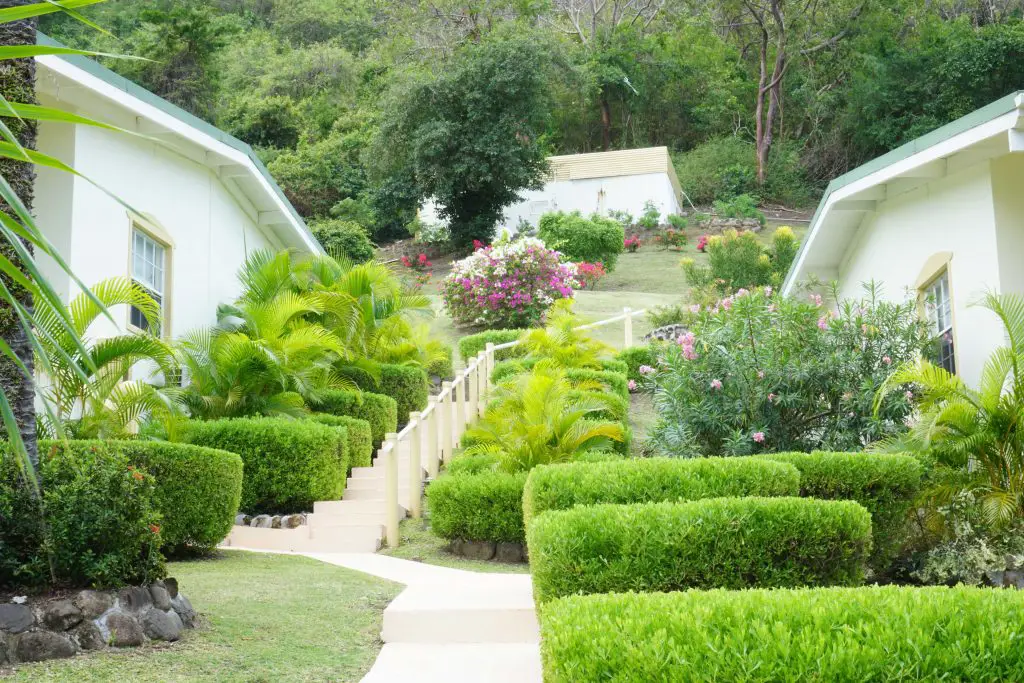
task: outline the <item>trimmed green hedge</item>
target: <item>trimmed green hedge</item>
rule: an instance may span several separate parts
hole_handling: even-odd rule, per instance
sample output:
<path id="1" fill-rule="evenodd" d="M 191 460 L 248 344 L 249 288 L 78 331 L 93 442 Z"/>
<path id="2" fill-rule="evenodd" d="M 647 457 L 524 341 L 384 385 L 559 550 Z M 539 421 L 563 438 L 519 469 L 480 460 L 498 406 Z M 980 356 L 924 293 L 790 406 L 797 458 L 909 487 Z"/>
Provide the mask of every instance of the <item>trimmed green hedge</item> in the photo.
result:
<path id="1" fill-rule="evenodd" d="M 571 381 L 596 381 L 602 383 L 608 390 L 617 394 L 627 402 L 631 399 L 628 387 L 628 381 L 624 375 L 616 372 L 574 368 L 566 369 L 566 377 Z"/>
<path id="2" fill-rule="evenodd" d="M 523 501 L 524 517 L 527 522 L 546 511 L 570 509 L 578 505 L 689 501 L 717 497 L 740 497 L 751 496 L 774 497 L 800 495 L 800 474 L 796 467 L 785 463 L 743 458 L 714 458 L 689 459 L 663 458 L 619 460 L 597 463 L 574 463 L 540 466 L 531 471 L 525 488 Z"/>
<path id="3" fill-rule="evenodd" d="M 426 372 L 419 367 L 403 365 L 384 364 L 380 366 L 381 374 L 377 389 L 380 394 L 393 398 L 397 403 L 396 407 L 398 423 L 403 425 L 408 422 L 410 412 L 423 410 L 427 407 L 429 392 L 429 382 Z"/>
<path id="4" fill-rule="evenodd" d="M 489 453 L 481 453 L 471 455 L 461 454 L 457 454 L 450 460 L 446 466 L 446 472 L 451 475 L 462 474 L 476 474 L 495 471 L 500 463 L 500 458 L 497 454 Z"/>
<path id="5" fill-rule="evenodd" d="M 492 381 L 496 383 L 531 369 L 539 362 L 537 358 L 522 358 L 502 361 L 496 364 L 491 376 Z M 625 376 L 628 368 L 622 361 L 611 359 L 601 360 L 602 372 L 614 373 Z M 594 372 L 596 370 L 581 368 L 580 371 Z"/>
<path id="6" fill-rule="evenodd" d="M 458 343 L 459 352 L 464 362 L 468 363 L 470 359 L 474 357 L 481 351 L 485 350 L 488 343 L 498 345 L 518 340 L 521 336 L 530 331 L 527 329 L 502 329 L 498 330 L 489 330 L 479 333 L 462 337 Z M 515 346 L 510 348 L 497 351 L 495 357 L 497 361 L 524 356 L 527 350 L 522 346 Z"/>
<path id="7" fill-rule="evenodd" d="M 538 237 L 550 248 L 555 249 L 564 254 L 567 260 L 578 262 L 603 263 L 607 272 L 611 273 L 615 269 L 619 255 L 624 249 L 624 227 L 619 221 L 597 214 L 586 217 L 577 211 L 567 213 L 559 211 L 544 214 L 540 219 L 538 225 Z"/>
<path id="8" fill-rule="evenodd" d="M 568 510 L 550 511 L 530 520 L 527 536 L 534 591 L 538 603 L 566 595 L 634 591 L 668 591 L 689 589 L 853 585 L 862 582 L 871 545 L 871 524 L 869 512 L 853 501 L 822 501 L 799 498 L 716 498 L 684 503 L 660 503 L 583 506 Z"/>
<path id="9" fill-rule="evenodd" d="M 871 513 L 874 539 L 871 566 L 877 572 L 884 572 L 889 566 L 904 540 L 907 513 L 920 488 L 922 472 L 921 464 L 914 458 L 906 455 L 816 452 L 812 453 L 787 453 L 769 454 L 758 457 L 790 463 L 801 471 L 801 495 L 820 499 L 853 500 L 861 504 Z"/>
<path id="10" fill-rule="evenodd" d="M 723 591 L 575 596 L 551 602 L 540 612 L 544 679 L 548 683 L 578 683 L 584 681 L 614 681 L 622 683 L 713 681 L 744 681 L 750 683 L 789 681 L 964 681 L 991 682 L 1020 680 L 1024 671 L 1024 638 L 1020 616 L 1024 611 L 1024 592 L 960 587 L 953 588 L 867 587 L 776 590 Z"/>
<path id="11" fill-rule="evenodd" d="M 639 382 L 644 378 L 639 372 L 639 368 L 645 365 L 653 368 L 657 363 L 657 357 L 653 347 L 649 345 L 643 346 L 636 346 L 625 349 L 619 352 L 617 358 L 626 364 L 627 368 L 625 372 L 627 379 Z"/>
<path id="12" fill-rule="evenodd" d="M 387 433 L 397 432 L 398 410 L 397 402 L 391 397 L 369 392 L 353 392 L 337 390 L 324 392 L 316 408 L 318 412 L 336 415 L 345 415 L 365 420 L 371 425 L 373 444 L 375 449 L 380 447 Z"/>
<path id="13" fill-rule="evenodd" d="M 481 472 L 476 474 L 450 474 L 438 478 L 427 487 L 426 492 L 432 530 L 441 537 L 451 540 L 457 539 L 478 541 L 521 542 L 525 539 L 521 504 L 526 473 Z"/>
<path id="14" fill-rule="evenodd" d="M 185 440 L 193 444 L 237 453 L 243 459 L 244 469 L 240 508 L 251 513 L 294 512 L 311 509 L 314 501 L 339 499 L 344 489 L 348 463 L 348 437 L 341 427 L 331 427 L 311 421 L 280 418 L 245 418 L 204 422 L 191 421 L 185 429 Z"/>
<path id="15" fill-rule="evenodd" d="M 348 439 L 349 465 L 349 470 L 354 467 L 367 467 L 372 465 L 373 446 L 372 429 L 369 422 L 365 420 L 344 415 L 334 415 L 326 413 L 312 413 L 310 417 L 313 421 L 333 427 L 345 427 Z"/>

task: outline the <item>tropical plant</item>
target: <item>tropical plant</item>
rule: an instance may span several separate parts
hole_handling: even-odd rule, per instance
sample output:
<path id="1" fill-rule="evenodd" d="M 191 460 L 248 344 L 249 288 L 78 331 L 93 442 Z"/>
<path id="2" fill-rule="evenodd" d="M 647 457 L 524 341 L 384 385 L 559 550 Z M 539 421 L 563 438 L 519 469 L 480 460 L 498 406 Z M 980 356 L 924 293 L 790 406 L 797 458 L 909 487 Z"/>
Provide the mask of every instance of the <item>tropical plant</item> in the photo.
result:
<path id="1" fill-rule="evenodd" d="M 710 237 L 698 243 L 698 250 L 706 250 L 710 257 L 708 265 L 699 265 L 692 259 L 684 259 L 682 265 L 688 282 L 692 288 L 721 296 L 746 288 L 750 289 L 766 285 L 776 287 L 780 286 L 796 255 L 799 245 L 791 228 L 782 225 L 773 233 L 770 247 L 763 246 L 754 233 L 747 231 L 726 230 L 723 234 Z M 707 297 L 693 296 L 698 300 Z"/>
<path id="2" fill-rule="evenodd" d="M 501 469 L 507 472 L 527 471 L 538 465 L 570 461 L 578 452 L 610 450 L 613 442 L 621 442 L 624 438 L 624 429 L 620 423 L 597 419 L 593 415 L 613 408 L 599 382 L 570 382 L 563 370 L 550 360 L 541 360 L 530 371 L 516 376 L 496 387 L 492 404 L 485 415 L 466 435 L 475 443 L 466 449 L 467 456 L 485 453 L 498 455 Z"/>
<path id="3" fill-rule="evenodd" d="M 980 303 L 998 316 L 1004 327 L 1007 345 L 995 349 L 983 367 L 977 388 L 972 388 L 957 376 L 921 357 L 901 365 L 879 389 L 876 400 L 876 411 L 911 384 L 920 408 L 920 416 L 909 433 L 879 446 L 883 448 L 899 447 L 930 456 L 941 466 L 966 474 L 966 481 L 932 492 L 947 502 L 958 489 L 970 491 L 978 501 L 988 523 L 998 527 L 1024 518 L 1024 364 L 1024 296 L 988 293 Z"/>
<path id="4" fill-rule="evenodd" d="M 642 213 L 637 222 L 639 226 L 649 230 L 657 228 L 661 222 L 661 211 L 654 201 L 648 199 L 644 204 Z"/>
<path id="5" fill-rule="evenodd" d="M 140 363 L 151 362 L 151 369 L 167 378 L 177 377 L 177 368 L 172 348 L 157 336 L 143 332 L 132 332 L 91 341 L 86 335 L 105 309 L 126 305 L 136 308 L 149 323 L 151 329 L 158 330 L 161 322 L 160 307 L 145 288 L 124 276 L 102 281 L 91 289 L 89 295 L 80 294 L 68 305 L 73 329 L 64 329 L 60 313 L 44 300 L 37 305 L 36 320 L 40 331 L 43 351 L 50 360 L 50 372 L 39 389 L 42 399 L 52 406 L 57 418 L 65 422 L 75 438 L 124 438 L 134 431 L 141 419 L 159 413 L 181 413 L 180 392 L 174 387 L 159 388 L 144 380 L 125 380 L 128 373 Z M 55 420 L 45 415 L 40 417 L 42 433 L 49 437 L 56 434 Z M 85 343 L 77 344 L 73 335 Z"/>
<path id="6" fill-rule="evenodd" d="M 587 368 L 597 370 L 603 369 L 601 361 L 610 358 L 614 355 L 614 350 L 608 345 L 593 338 L 584 330 L 580 330 L 578 317 L 572 312 L 572 300 L 561 300 L 555 304 L 549 317 L 548 325 L 544 328 L 533 329 L 521 337 L 519 346 L 525 353 L 527 359 L 546 359 L 560 368 Z"/>

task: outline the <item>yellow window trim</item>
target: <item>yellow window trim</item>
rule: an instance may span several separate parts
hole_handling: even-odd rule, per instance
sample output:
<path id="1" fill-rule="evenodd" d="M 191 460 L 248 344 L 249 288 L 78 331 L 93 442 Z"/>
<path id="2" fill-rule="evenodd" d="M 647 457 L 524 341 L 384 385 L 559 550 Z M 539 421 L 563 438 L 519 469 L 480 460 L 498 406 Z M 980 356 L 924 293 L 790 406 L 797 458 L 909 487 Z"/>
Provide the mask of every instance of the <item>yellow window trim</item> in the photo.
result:
<path id="1" fill-rule="evenodd" d="M 926 260 L 917 278 L 915 287 L 919 314 L 922 318 L 927 320 L 926 301 L 926 291 L 942 276 L 946 274 L 949 294 L 952 329 L 954 362 L 958 375 L 961 368 L 960 347 L 957 336 L 959 327 L 957 317 L 952 271 L 953 252 L 947 251 L 941 251 L 933 254 Z"/>
<path id="2" fill-rule="evenodd" d="M 130 278 L 133 266 L 132 259 L 134 247 L 133 232 L 138 230 L 165 247 L 164 282 L 164 291 L 161 303 L 162 317 L 159 336 L 163 339 L 170 339 L 170 325 L 172 305 L 173 277 L 173 262 L 174 242 L 169 233 L 155 218 L 147 214 L 140 214 L 129 212 L 128 249 L 128 272 Z M 126 315 L 126 329 L 136 332 L 144 333 L 147 332 L 131 324 L 131 310 L 129 306 Z"/>

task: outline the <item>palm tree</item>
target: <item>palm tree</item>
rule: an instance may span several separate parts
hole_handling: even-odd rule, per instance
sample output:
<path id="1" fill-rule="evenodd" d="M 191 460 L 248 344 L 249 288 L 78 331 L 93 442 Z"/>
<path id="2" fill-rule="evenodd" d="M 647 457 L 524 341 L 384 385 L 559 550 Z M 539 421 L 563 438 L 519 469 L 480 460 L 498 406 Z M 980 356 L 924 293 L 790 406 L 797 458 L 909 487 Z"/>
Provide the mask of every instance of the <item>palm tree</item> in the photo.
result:
<path id="1" fill-rule="evenodd" d="M 41 398 L 52 407 L 58 419 L 66 423 L 77 438 L 123 438 L 135 430 L 140 419 L 155 413 L 180 412 L 179 392 L 174 386 L 161 389 L 143 380 L 128 381 L 123 378 L 140 362 L 149 362 L 166 378 L 177 377 L 177 369 L 172 348 L 158 337 L 147 333 L 128 333 L 93 341 L 86 339 L 89 329 L 105 310 L 121 305 L 133 306 L 140 311 L 154 330 L 160 325 L 160 307 L 146 289 L 125 277 L 107 279 L 93 287 L 89 295 L 80 294 L 68 305 L 73 328 L 66 330 L 61 322 L 60 313 L 44 300 L 37 308 L 36 317 L 43 351 L 50 360 L 50 371 L 40 390 Z M 40 420 L 43 434 L 53 436 L 56 432 L 55 421 L 44 415 Z"/>
<path id="2" fill-rule="evenodd" d="M 602 369 L 601 360 L 612 357 L 613 349 L 607 345 L 589 336 L 585 330 L 579 329 L 579 321 L 572 311 L 572 300 L 564 299 L 555 303 L 549 316 L 548 325 L 544 328 L 533 329 L 524 336 L 520 345 L 526 350 L 527 358 L 549 358 L 562 368 L 581 368 Z"/>
<path id="3" fill-rule="evenodd" d="M 502 469 L 509 472 L 526 471 L 538 465 L 571 461 L 576 454 L 589 450 L 608 450 L 614 442 L 624 440 L 624 430 L 620 423 L 592 418 L 594 414 L 615 409 L 612 400 L 603 393 L 603 386 L 596 382 L 570 382 L 561 368 L 555 362 L 546 359 L 538 362 L 530 372 L 518 375 L 497 387 L 494 399 L 483 419 L 466 433 L 475 443 L 466 449 L 466 454 L 498 454 Z"/>
<path id="4" fill-rule="evenodd" d="M 980 499 L 983 511 L 990 522 L 1000 525 L 1024 515 L 1024 297 L 1015 294 L 997 295 L 988 293 L 981 304 L 1000 317 L 1006 332 L 1007 346 L 997 348 L 984 365 L 978 389 L 969 388 L 960 378 L 923 359 L 899 368 L 888 378 L 876 397 L 876 411 L 887 394 L 911 385 L 920 403 L 920 419 L 905 436 L 878 445 L 878 449 L 899 449 L 928 454 L 942 465 L 959 470 L 969 475 L 969 486 Z M 933 491 L 933 497 L 948 498 L 951 492 Z"/>

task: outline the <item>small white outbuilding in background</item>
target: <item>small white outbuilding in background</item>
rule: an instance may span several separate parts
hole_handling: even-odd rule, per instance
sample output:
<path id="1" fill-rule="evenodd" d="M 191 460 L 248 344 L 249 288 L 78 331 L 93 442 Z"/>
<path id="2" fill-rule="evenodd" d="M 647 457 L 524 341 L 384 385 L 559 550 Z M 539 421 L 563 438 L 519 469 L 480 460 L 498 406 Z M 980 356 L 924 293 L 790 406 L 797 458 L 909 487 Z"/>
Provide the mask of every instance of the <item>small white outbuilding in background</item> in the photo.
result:
<path id="1" fill-rule="evenodd" d="M 648 148 L 548 157 L 549 173 L 543 189 L 523 191 L 521 201 L 506 208 L 503 221 L 497 228 L 514 231 L 523 221 L 535 227 L 543 214 L 555 211 L 607 214 L 611 211 L 624 211 L 638 219 L 648 200 L 659 208 L 663 223 L 667 215 L 681 212 L 682 191 L 666 146 Z M 421 210 L 420 217 L 425 223 L 441 223 L 436 206 L 429 200 Z"/>

